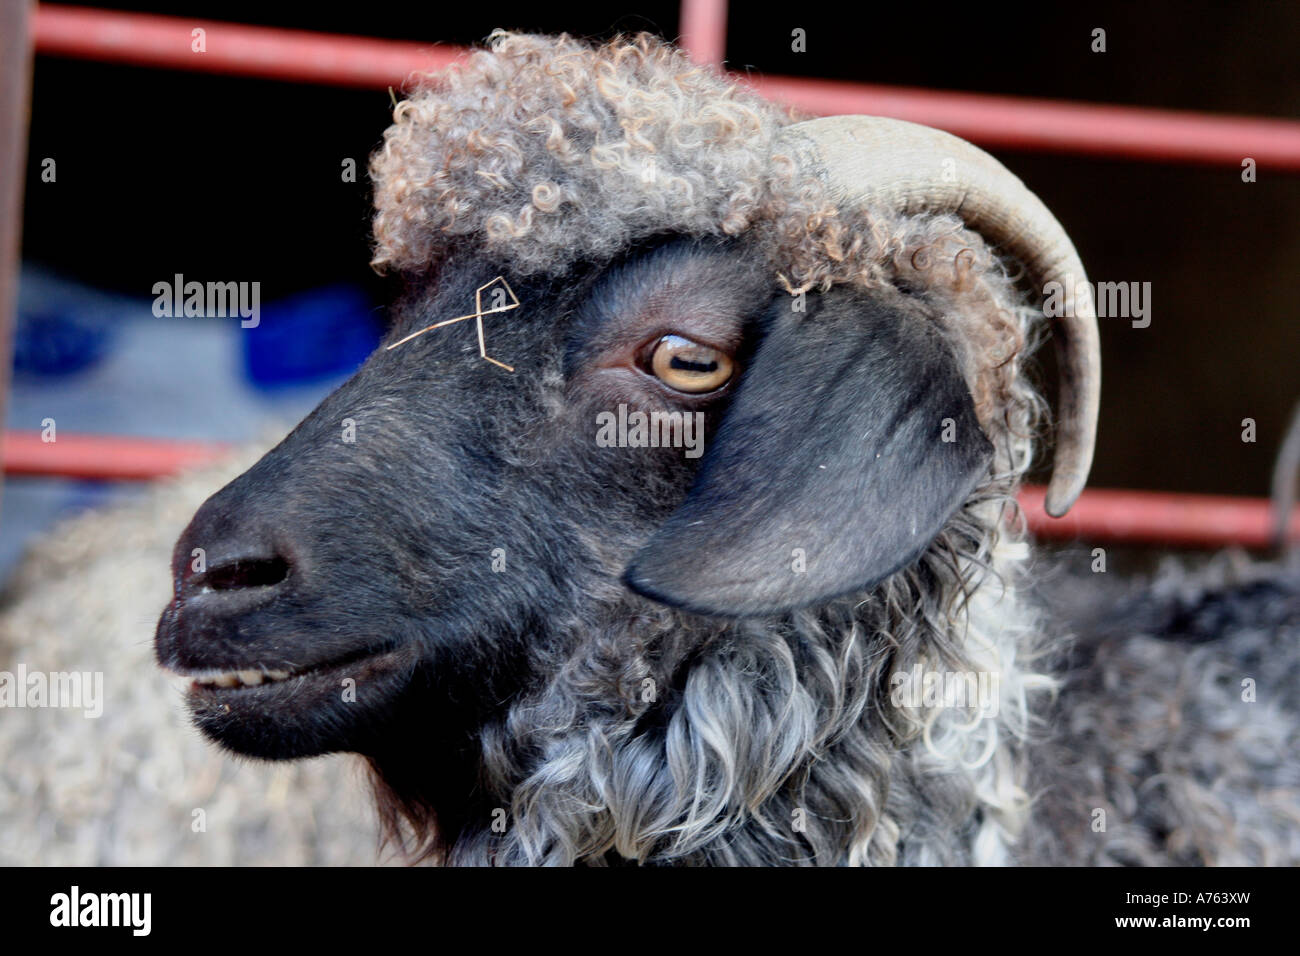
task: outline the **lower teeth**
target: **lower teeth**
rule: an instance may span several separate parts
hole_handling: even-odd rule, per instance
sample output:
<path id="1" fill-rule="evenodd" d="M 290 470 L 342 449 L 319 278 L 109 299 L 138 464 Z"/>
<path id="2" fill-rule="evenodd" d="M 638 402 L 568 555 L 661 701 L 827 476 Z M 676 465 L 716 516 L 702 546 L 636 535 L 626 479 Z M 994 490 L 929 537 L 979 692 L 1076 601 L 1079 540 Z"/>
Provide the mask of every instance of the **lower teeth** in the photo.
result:
<path id="1" fill-rule="evenodd" d="M 195 680 L 200 685 L 217 687 L 227 689 L 242 686 L 257 686 L 267 682 L 273 682 L 283 680 L 291 676 L 288 671 L 276 670 L 263 671 L 259 670 L 243 670 L 210 676 L 199 677 Z"/>

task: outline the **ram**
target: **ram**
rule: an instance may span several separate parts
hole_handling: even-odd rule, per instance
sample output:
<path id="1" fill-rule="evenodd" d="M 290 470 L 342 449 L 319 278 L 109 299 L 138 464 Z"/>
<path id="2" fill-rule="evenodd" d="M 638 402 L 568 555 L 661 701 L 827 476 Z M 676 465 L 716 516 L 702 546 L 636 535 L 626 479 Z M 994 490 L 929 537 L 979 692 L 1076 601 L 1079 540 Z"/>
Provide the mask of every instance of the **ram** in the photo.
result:
<path id="1" fill-rule="evenodd" d="M 1295 733 L 1273 696 L 1263 731 L 1231 696 L 1236 664 L 1184 694 L 1159 686 L 1139 690 L 1184 707 L 1240 708 L 1225 720 L 1249 769 L 1221 816 L 1245 831 L 1216 832 L 1194 804 L 1174 807 L 1184 820 L 1137 812 L 1134 779 L 1103 780 L 1115 747 L 1137 768 L 1151 743 L 1120 719 L 1158 706 L 1084 661 L 1079 681 L 1051 675 L 1063 641 L 1027 594 L 1030 552 L 1013 497 L 1034 455 L 1043 408 L 1026 371 L 1044 319 L 1011 275 L 1023 269 L 1027 290 L 1088 288 L 1072 243 L 1044 206 L 993 158 L 941 132 L 872 117 L 797 121 L 644 35 L 595 48 L 577 40 L 500 33 L 456 71 L 401 103 L 371 170 L 376 189 L 375 265 L 399 275 L 404 287 L 386 343 L 277 447 L 202 505 L 174 548 L 174 595 L 156 629 L 157 660 L 191 681 L 187 699 L 198 727 L 234 753 L 279 760 L 350 750 L 371 763 L 383 823 L 412 857 L 464 864 L 615 863 L 989 863 L 1110 859 L 1228 861 L 1291 858 L 1297 795 L 1284 760 L 1241 745 L 1263 732 L 1265 750 Z M 1072 294 L 1056 327 L 1062 382 L 1048 511 L 1062 515 L 1080 491 L 1090 466 L 1101 374 L 1091 298 Z M 704 416 L 703 451 L 596 440 L 600 426 L 621 409 Z M 1181 767 L 1212 800 L 1217 763 Z M 977 701 L 925 694 L 929 685 L 975 687 Z M 1102 719 L 1122 726 L 1098 747 Z M 921 695 L 898 693 L 920 672 Z"/>

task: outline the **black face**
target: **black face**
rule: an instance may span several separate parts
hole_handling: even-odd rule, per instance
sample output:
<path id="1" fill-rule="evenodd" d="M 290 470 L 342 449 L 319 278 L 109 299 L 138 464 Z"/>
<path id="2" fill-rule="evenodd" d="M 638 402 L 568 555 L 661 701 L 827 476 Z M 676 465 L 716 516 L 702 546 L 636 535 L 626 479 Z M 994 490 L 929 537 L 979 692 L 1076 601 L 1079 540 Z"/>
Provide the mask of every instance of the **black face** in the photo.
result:
<path id="1" fill-rule="evenodd" d="M 515 371 L 481 359 L 474 318 L 435 329 L 374 355 L 275 449 L 204 504 L 178 542 L 173 561 L 175 596 L 157 626 L 157 655 L 164 667 L 194 677 L 189 700 L 198 725 L 220 743 L 245 754 L 278 759 L 348 749 L 376 756 L 416 726 L 423 753 L 466 750 L 478 729 L 532 681 L 551 679 L 575 634 L 609 614 L 632 614 L 648 600 L 702 614 L 769 615 L 867 586 L 918 556 L 988 464 L 988 449 L 952 357 L 916 304 L 896 292 L 874 297 L 842 290 L 808 298 L 801 311 L 741 249 L 674 242 L 562 283 L 509 280 L 521 306 L 483 317 L 487 354 Z M 499 274 L 483 262 L 452 263 L 431 289 L 402 305 L 388 342 L 474 310 L 475 292 Z M 634 413 L 688 415 L 658 426 L 672 447 L 646 447 Z M 807 565 L 793 574 L 789 554 L 798 548 Z M 482 307 L 503 304 L 487 288 Z"/>
<path id="2" fill-rule="evenodd" d="M 508 699 L 522 681 L 523 644 L 549 640 L 552 622 L 584 614 L 582 604 L 601 588 L 622 590 L 616 575 L 686 490 L 698 460 L 685 448 L 599 447 L 597 415 L 620 409 L 702 412 L 711 424 L 734 388 L 745 330 L 773 295 L 766 281 L 735 256 L 678 244 L 651 253 L 621 268 L 556 285 L 508 279 L 522 306 L 484 317 L 487 354 L 516 368 L 513 373 L 480 358 L 474 319 L 425 333 L 391 350 L 380 349 L 276 448 L 203 505 L 177 544 L 173 564 L 175 595 L 157 630 L 157 657 L 169 670 L 196 676 L 189 699 L 198 724 L 211 736 L 243 754 L 277 758 L 341 750 L 373 751 L 403 710 L 437 700 L 438 720 L 471 727 L 479 709 Z M 436 288 L 404 305 L 385 345 L 438 321 L 474 312 L 475 290 L 497 276 L 491 267 L 451 264 Z M 483 308 L 493 307 L 496 284 L 484 292 Z"/>

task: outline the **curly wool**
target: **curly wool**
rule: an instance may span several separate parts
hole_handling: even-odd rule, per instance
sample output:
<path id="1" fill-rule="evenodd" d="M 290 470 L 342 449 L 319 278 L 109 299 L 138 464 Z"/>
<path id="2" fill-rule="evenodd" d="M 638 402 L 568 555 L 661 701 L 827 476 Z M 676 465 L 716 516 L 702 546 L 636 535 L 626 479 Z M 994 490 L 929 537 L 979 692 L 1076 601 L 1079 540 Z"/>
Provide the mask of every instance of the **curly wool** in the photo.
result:
<path id="1" fill-rule="evenodd" d="M 510 827 L 499 836 L 488 826 L 478 827 L 435 855 L 456 864 L 601 864 L 617 858 L 646 864 L 959 865 L 1008 863 L 1029 805 L 1023 777 L 1027 697 L 1047 684 L 1017 669 L 1016 659 L 1034 635 L 1032 611 L 1015 606 L 1013 593 L 992 580 L 991 564 L 1011 569 L 1024 550 L 1006 542 L 988 554 L 986 528 L 970 512 L 959 517 L 917 565 L 872 591 L 778 620 L 702 624 L 670 610 L 620 602 L 595 626 L 586 627 L 569 654 L 533 665 L 551 677 L 540 691 L 513 704 L 504 720 L 482 729 L 484 784 L 509 810 Z M 999 673 L 1000 714 L 995 720 L 964 709 L 892 706 L 890 680 L 916 666 Z M 648 680 L 667 697 L 645 696 Z M 1001 601 L 996 628 L 989 613 Z"/>
<path id="2" fill-rule="evenodd" d="M 716 237 L 741 235 L 759 218 L 770 217 L 778 200 L 768 179 L 768 154 L 782 121 L 776 108 L 689 61 L 683 54 L 645 35 L 597 49 L 568 37 L 551 38 L 496 32 L 489 47 L 399 104 L 383 146 L 370 162 L 376 202 L 374 265 L 421 272 L 437 264 L 450 240 L 469 236 L 486 254 L 505 257 L 518 274 L 561 273 L 580 260 L 607 260 L 640 239 L 660 233 Z"/>
<path id="3" fill-rule="evenodd" d="M 644 239 L 669 234 L 699 238 L 746 237 L 748 247 L 767 260 L 774 283 L 793 295 L 845 283 L 867 288 L 894 283 L 928 296 L 961 359 L 985 430 L 1004 429 L 1007 404 L 1033 399 L 1016 389 L 1020 361 L 1029 353 L 1037 328 L 997 257 L 955 217 L 903 217 L 884 210 L 836 210 L 815 179 L 802 175 L 791 151 L 781 148 L 777 135 L 794 117 L 646 33 L 595 47 L 567 36 L 545 37 L 496 31 L 485 50 L 427 82 L 401 103 L 369 168 L 375 189 L 375 268 L 400 270 L 415 280 L 433 273 L 452 251 L 464 248 L 520 275 L 561 275 L 585 263 L 609 261 Z"/>
<path id="4" fill-rule="evenodd" d="M 1296 865 L 1300 858 L 1300 714 L 1295 691 L 1300 685 L 1300 571 L 1228 550 L 1199 567 L 1186 560 L 1166 559 L 1155 579 L 1111 581 L 1112 575 L 1074 572 L 1047 576 L 1046 596 L 1060 608 L 1078 636 L 1062 656 L 1063 691 L 1051 723 L 1055 732 L 1034 751 L 1037 824 L 1022 851 L 1026 861 L 1038 864 L 1229 866 Z"/>
<path id="5" fill-rule="evenodd" d="M 374 267 L 421 275 L 434 271 L 456 246 L 501 262 L 519 275 L 561 275 L 583 263 L 607 261 L 643 240 L 659 235 L 723 238 L 745 235 L 765 253 L 788 290 L 804 290 L 854 278 L 880 281 L 890 253 L 882 232 L 867 222 L 844 222 L 817 182 L 802 175 L 792 152 L 779 146 L 778 134 L 794 117 L 733 82 L 691 62 L 683 53 L 646 33 L 595 47 L 566 36 L 546 37 L 496 31 L 483 52 L 423 83 L 400 104 L 369 169 L 375 187 Z"/>
<path id="6" fill-rule="evenodd" d="M 567 36 L 547 37 L 496 31 L 487 48 L 441 74 L 424 76 L 410 97 L 399 103 L 370 168 L 375 200 L 373 267 L 429 275 L 458 246 L 503 264 L 519 275 L 563 275 L 583 263 L 609 261 L 644 239 L 665 235 L 722 238 L 745 235 L 767 255 L 779 280 L 790 292 L 829 288 L 834 282 L 886 282 L 900 254 L 891 213 L 838 211 L 815 179 L 803 175 L 792 151 L 779 143 L 779 133 L 796 117 L 716 73 L 692 63 L 682 52 L 646 33 L 595 47 Z M 985 266 L 968 255 L 953 263 L 964 284 Z M 926 269 L 935 258 L 908 250 L 909 268 Z"/>

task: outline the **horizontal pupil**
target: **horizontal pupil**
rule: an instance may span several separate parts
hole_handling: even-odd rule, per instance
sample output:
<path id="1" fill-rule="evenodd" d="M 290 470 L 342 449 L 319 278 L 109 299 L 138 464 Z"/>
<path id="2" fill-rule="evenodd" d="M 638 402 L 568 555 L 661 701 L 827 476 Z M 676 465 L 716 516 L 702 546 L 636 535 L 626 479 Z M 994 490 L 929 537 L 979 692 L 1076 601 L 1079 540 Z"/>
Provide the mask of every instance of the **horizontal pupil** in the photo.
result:
<path id="1" fill-rule="evenodd" d="M 717 361 L 707 362 L 694 362 L 684 359 L 679 356 L 674 356 L 671 360 L 671 367 L 676 370 L 681 370 L 697 374 L 707 374 L 717 370 L 718 366 Z"/>

